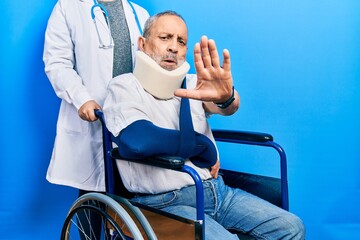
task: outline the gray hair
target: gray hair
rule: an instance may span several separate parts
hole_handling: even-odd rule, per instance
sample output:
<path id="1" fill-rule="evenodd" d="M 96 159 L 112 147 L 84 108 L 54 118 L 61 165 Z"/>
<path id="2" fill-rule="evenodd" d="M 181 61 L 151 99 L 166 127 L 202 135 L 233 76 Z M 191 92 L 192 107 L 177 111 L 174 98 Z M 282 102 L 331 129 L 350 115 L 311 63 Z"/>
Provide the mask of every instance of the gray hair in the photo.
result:
<path id="1" fill-rule="evenodd" d="M 161 16 L 165 16 L 169 15 L 172 16 L 176 16 L 180 18 L 185 22 L 184 18 L 181 15 L 174 11 L 168 10 L 156 14 L 147 19 L 144 26 L 143 35 L 144 38 L 148 38 L 150 36 L 150 32 L 153 25 L 155 21 L 159 19 Z"/>

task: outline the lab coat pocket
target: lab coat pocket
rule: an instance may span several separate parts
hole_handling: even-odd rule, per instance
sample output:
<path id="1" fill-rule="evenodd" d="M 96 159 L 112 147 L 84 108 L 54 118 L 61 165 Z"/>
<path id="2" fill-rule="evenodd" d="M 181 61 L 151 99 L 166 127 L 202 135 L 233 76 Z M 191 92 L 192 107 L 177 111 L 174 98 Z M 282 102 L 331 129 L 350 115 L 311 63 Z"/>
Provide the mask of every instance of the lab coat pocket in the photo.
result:
<path id="1" fill-rule="evenodd" d="M 72 105 L 63 102 L 61 106 L 59 117 L 59 123 L 61 128 L 65 130 L 65 132 L 72 134 L 87 133 L 88 131 L 89 123 L 86 121 L 82 120 L 79 116 L 76 108 Z"/>

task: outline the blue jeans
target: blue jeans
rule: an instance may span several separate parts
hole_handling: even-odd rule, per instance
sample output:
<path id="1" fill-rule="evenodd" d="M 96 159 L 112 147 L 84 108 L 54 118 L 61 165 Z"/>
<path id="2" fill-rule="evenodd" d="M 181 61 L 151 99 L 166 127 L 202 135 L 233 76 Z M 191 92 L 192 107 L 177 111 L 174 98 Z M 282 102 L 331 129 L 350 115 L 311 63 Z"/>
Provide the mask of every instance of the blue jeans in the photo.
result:
<path id="1" fill-rule="evenodd" d="M 297 216 L 274 205 L 242 190 L 231 188 L 225 185 L 222 178 L 218 177 L 217 179 L 211 179 L 203 182 L 204 189 L 205 226 L 205 238 L 208 240 L 229 239 L 238 239 L 237 235 L 231 233 L 227 230 L 233 230 L 248 234 L 257 239 L 277 240 L 282 239 L 305 239 L 305 229 L 303 223 Z M 177 190 L 161 194 L 145 196 L 138 196 L 132 199 L 133 201 L 156 208 L 190 219 L 196 219 L 196 201 L 195 194 L 196 190 L 194 186 L 190 186 Z"/>

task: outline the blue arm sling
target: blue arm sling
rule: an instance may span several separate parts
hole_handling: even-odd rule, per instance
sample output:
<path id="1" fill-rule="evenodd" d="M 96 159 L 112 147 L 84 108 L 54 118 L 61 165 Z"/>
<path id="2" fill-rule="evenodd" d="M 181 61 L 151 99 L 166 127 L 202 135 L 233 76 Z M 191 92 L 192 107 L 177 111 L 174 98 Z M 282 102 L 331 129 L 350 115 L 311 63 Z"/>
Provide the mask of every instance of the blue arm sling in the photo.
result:
<path id="1" fill-rule="evenodd" d="M 124 129 L 120 133 L 117 137 L 113 137 L 113 141 L 118 145 L 120 155 L 126 159 L 145 159 L 149 157 L 164 155 L 175 156 L 179 156 L 184 158 L 188 158 L 198 167 L 204 168 L 213 166 L 217 160 L 217 152 L 213 143 L 209 138 L 202 134 L 194 132 L 195 138 L 194 146 L 191 148 L 191 152 L 186 152 L 186 154 L 181 155 L 180 148 L 181 135 L 179 130 L 176 130 L 161 128 L 146 120 L 139 120 L 134 122 Z"/>

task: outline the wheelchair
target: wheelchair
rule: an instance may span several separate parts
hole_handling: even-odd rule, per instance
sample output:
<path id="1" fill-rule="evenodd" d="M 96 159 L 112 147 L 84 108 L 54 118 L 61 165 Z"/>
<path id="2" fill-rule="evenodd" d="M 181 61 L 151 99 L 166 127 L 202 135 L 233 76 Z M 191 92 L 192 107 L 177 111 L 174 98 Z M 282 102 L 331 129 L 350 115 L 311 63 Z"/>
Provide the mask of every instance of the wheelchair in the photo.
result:
<path id="1" fill-rule="evenodd" d="M 146 239 L 194 239 L 198 240 L 205 239 L 205 229 L 204 199 L 202 182 L 200 177 L 195 170 L 184 164 L 184 159 L 177 157 L 159 156 L 144 160 L 126 160 L 188 173 L 193 178 L 196 189 L 196 198 L 197 210 L 196 219 L 188 219 L 131 201 L 132 194 L 122 185 L 116 163 L 121 158 L 117 147 L 112 147 L 111 134 L 106 127 L 103 113 L 98 110 L 94 110 L 102 125 L 106 189 L 106 193 L 88 193 L 78 198 L 71 207 L 64 222 L 60 238 L 65 240 L 74 239 L 121 239 L 126 240 L 133 239 L 137 240 Z M 284 209 L 289 210 L 286 155 L 282 147 L 273 141 L 271 134 L 251 132 L 222 130 L 211 130 L 217 142 L 251 145 L 274 149 L 279 154 L 280 177 L 274 177 L 222 169 L 219 171 L 228 186 L 239 188 L 258 196 Z M 252 239 L 239 233 L 240 239 Z"/>

